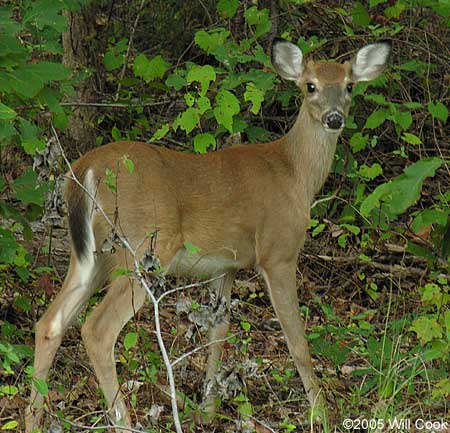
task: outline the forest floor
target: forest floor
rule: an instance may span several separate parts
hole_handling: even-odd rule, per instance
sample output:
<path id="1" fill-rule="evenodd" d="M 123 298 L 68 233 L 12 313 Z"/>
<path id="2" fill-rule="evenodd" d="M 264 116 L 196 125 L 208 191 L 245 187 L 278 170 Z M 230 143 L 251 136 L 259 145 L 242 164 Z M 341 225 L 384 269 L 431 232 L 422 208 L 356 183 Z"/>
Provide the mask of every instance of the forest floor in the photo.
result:
<path id="1" fill-rule="evenodd" d="M 345 251 L 336 249 L 335 242 L 332 236 L 308 240 L 298 265 L 299 295 L 312 346 L 314 367 L 323 384 L 329 403 L 332 426 L 339 431 L 354 431 L 343 426 L 343 420 L 387 419 L 395 416 L 414 421 L 419 418 L 426 420 L 447 419 L 449 409 L 445 402 L 432 400 L 426 369 L 416 351 L 417 343 L 409 332 L 408 317 L 413 317 L 420 303 L 418 288 L 426 283 L 428 273 L 425 261 L 407 255 L 399 242 L 380 244 L 379 253 L 369 262 L 361 260 L 350 245 Z M 233 295 L 230 332 L 233 336 L 225 345 L 221 378 L 225 397 L 219 412 L 220 425 L 200 427 L 186 421 L 186 431 L 222 432 L 243 431 L 238 419 L 250 411 L 257 432 L 279 432 L 304 431 L 308 423 L 308 404 L 301 381 L 294 366 L 261 279 L 252 273 L 240 273 L 237 278 Z M 154 334 L 151 305 L 146 305 L 122 332 L 116 351 L 118 373 L 127 394 L 133 420 L 139 425 L 162 431 L 171 423 L 170 403 L 161 391 L 161 384 L 166 383 L 164 369 Z M 101 291 L 93 298 L 88 309 L 68 332 L 56 357 L 49 382 L 49 414 L 46 425 L 53 425 L 49 432 L 72 431 L 89 431 L 73 425 L 96 426 L 107 424 L 105 405 L 94 373 L 80 338 L 80 326 L 89 313 L 90 309 L 103 296 Z M 198 289 L 171 296 L 163 305 L 161 315 L 163 334 L 173 360 L 206 342 L 206 335 L 201 330 L 201 321 L 178 311 L 181 304 L 198 310 L 209 301 L 208 290 Z M 53 296 L 62 281 L 53 275 L 37 280 L 30 313 L 24 315 L 13 298 L 27 289 L 12 285 L 6 288 L 0 306 L 0 316 L 18 329 L 16 342 L 33 347 L 33 323 L 44 311 L 45 294 Z M 192 402 L 200 402 L 203 376 L 206 369 L 206 349 L 185 359 L 176 370 L 176 381 L 179 392 Z M 13 398 L 0 395 L 0 419 L 22 420 L 30 382 L 23 369 L 32 359 L 29 353 L 14 376 L 3 375 L 1 382 L 20 387 L 20 393 Z M 59 251 L 51 259 L 60 275 L 64 275 L 68 256 L 64 230 L 53 232 L 53 251 Z M 124 343 L 124 336 L 138 334 L 137 344 Z M 60 423 L 58 414 L 75 425 Z M 47 261 L 48 255 L 37 255 L 37 261 Z M 42 234 L 41 246 L 49 241 Z"/>

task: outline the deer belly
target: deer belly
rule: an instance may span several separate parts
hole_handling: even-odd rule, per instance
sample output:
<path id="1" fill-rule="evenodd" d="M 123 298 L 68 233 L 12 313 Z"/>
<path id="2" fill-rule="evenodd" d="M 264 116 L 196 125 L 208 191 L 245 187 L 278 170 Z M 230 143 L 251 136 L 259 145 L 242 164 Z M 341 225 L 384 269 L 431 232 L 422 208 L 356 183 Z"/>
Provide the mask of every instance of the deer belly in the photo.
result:
<path id="1" fill-rule="evenodd" d="M 172 275 L 185 276 L 201 278 L 205 278 L 217 276 L 232 270 L 237 270 L 251 267 L 252 265 L 243 260 L 239 260 L 236 254 L 231 251 L 224 251 L 223 253 L 207 254 L 203 254 L 201 252 L 193 252 L 183 248 L 176 253 L 167 270 L 167 274 Z"/>

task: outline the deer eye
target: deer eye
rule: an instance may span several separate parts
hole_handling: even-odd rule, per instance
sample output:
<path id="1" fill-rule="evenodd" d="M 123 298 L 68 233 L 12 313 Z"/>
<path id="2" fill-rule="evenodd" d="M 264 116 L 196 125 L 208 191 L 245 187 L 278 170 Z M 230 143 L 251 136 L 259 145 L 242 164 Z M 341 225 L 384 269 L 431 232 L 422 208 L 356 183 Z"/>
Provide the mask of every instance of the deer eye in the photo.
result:
<path id="1" fill-rule="evenodd" d="M 307 83 L 307 89 L 308 93 L 312 94 L 313 93 L 315 92 L 316 88 L 316 86 L 312 83 Z"/>
<path id="2" fill-rule="evenodd" d="M 352 93 L 353 87 L 353 83 L 348 83 L 350 84 L 347 84 L 346 88 L 348 93 Z"/>

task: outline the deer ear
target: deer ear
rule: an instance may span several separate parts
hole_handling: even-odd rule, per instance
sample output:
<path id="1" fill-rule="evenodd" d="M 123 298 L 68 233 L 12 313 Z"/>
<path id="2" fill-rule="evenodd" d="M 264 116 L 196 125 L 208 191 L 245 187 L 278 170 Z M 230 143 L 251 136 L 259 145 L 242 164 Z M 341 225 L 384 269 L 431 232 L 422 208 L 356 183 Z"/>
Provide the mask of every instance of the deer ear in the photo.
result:
<path id="1" fill-rule="evenodd" d="M 274 68 L 281 77 L 288 80 L 298 81 L 302 74 L 303 70 L 303 55 L 298 46 L 283 39 L 277 39 L 273 40 L 271 57 Z"/>
<path id="2" fill-rule="evenodd" d="M 360 49 L 352 61 L 352 72 L 354 81 L 367 81 L 372 80 L 379 76 L 385 68 L 391 51 L 391 43 L 387 41 L 377 43 L 368 45 Z"/>

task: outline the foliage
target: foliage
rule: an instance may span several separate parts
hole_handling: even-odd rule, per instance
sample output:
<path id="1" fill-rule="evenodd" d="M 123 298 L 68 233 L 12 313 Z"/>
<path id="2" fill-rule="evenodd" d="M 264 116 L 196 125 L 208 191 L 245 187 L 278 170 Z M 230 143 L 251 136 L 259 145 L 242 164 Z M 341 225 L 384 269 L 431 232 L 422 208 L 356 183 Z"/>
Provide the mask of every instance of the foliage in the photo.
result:
<path id="1" fill-rule="evenodd" d="M 338 369 L 355 359 L 366 359 L 367 367 L 351 371 L 353 381 L 361 378 L 361 386 L 352 391 L 356 409 L 366 393 L 375 393 L 381 402 L 380 417 L 405 406 L 415 392 L 422 393 L 424 378 L 432 384 L 432 398 L 445 399 L 450 393 L 448 369 L 450 323 L 448 278 L 450 247 L 448 88 L 448 36 L 450 12 L 447 2 L 435 0 L 396 1 L 374 0 L 344 4 L 295 0 L 280 2 L 277 27 L 265 2 L 254 3 L 231 0 L 205 2 L 204 9 L 193 7 L 187 27 L 182 27 L 183 15 L 193 4 L 168 1 L 162 6 L 175 13 L 162 15 L 156 3 L 140 8 L 141 1 L 129 1 L 130 24 L 141 18 L 135 34 L 118 17 L 97 32 L 106 34 L 107 45 L 97 57 L 102 59 L 104 70 L 77 73 L 62 66 L 61 35 L 67 25 L 66 10 L 78 11 L 90 1 L 13 0 L 0 7 L 0 150 L 3 158 L 0 179 L 0 295 L 9 287 L 35 287 L 48 269 L 34 268 L 32 222 L 42 218 L 56 172 L 45 177 L 33 163 L 49 146 L 52 125 L 63 133 L 71 109 L 62 103 L 89 74 L 102 76 L 103 103 L 126 107 L 122 111 L 105 108 L 96 120 L 97 144 L 108 140 L 137 139 L 175 147 L 188 152 L 204 153 L 222 148 L 231 134 L 251 143 L 275 139 L 290 126 L 298 108 L 296 88 L 290 84 L 281 82 L 272 69 L 267 47 L 275 29 L 283 37 L 298 44 L 304 53 L 332 57 L 337 53 L 355 52 L 362 42 L 386 38 L 395 41 L 392 65 L 382 77 L 370 83 L 361 83 L 354 87 L 354 105 L 338 150 L 325 200 L 317 202 L 312 211 L 311 238 L 325 249 L 336 247 L 330 255 L 357 258 L 358 269 L 351 281 L 368 308 L 344 319 L 328 303 L 316 299 L 311 308 L 320 309 L 326 323 L 314 325 L 310 338 L 314 353 Z M 384 305 L 386 286 L 368 271 L 389 243 L 402 249 L 402 260 L 423 265 L 426 281 L 417 282 L 407 295 L 421 305 L 414 313 L 399 318 L 392 313 L 393 294 Z M 13 380 L 21 365 L 32 357 L 22 329 L 4 319 L 1 326 L 0 358 L 2 374 L 10 382 L 0 387 L 0 398 L 11 398 L 23 390 Z M 125 335 L 119 363 L 143 381 L 155 381 L 161 361 L 153 349 L 147 333 L 132 328 Z M 30 310 L 40 308 L 45 301 L 13 288 L 14 310 L 34 320 Z M 253 321 L 239 317 L 236 324 L 245 337 L 229 340 L 239 343 L 239 355 L 248 354 L 252 347 Z M 292 375 L 292 369 L 271 369 L 272 380 L 286 392 Z M 257 410 L 242 393 L 231 402 L 244 418 Z M 107 171 L 104 181 L 113 192 L 116 187 L 116 173 Z M 280 423 L 281 431 L 293 431 L 295 425 L 286 416 Z M 105 0 L 108 13 L 100 13 L 94 19 L 99 24 L 116 6 Z M 0 429 L 16 430 L 17 420 L 6 420 Z M 124 154 L 122 163 L 131 174 L 134 163 Z M 49 393 L 46 383 L 38 383 L 39 393 Z M 195 245 L 184 245 L 191 254 L 197 253 Z"/>
<path id="2" fill-rule="evenodd" d="M 83 2 L 51 2 L 43 0 L 32 2 L 22 2 L 19 12 L 20 20 L 17 20 L 18 12 L 13 5 L 5 5 L 0 10 L 0 94 L 2 101 L 0 108 L 0 145 L 3 152 L 8 152 L 8 147 L 14 146 L 24 155 L 32 157 L 46 148 L 44 129 L 49 120 L 57 127 L 63 130 L 67 123 L 66 113 L 61 105 L 62 95 L 74 93 L 69 80 L 69 70 L 61 64 L 58 58 L 62 53 L 60 41 L 61 32 L 66 28 L 67 20 L 60 14 L 64 9 L 77 10 Z M 0 215 L 11 224 L 0 227 L 0 242 L 2 249 L 0 264 L 10 266 L 25 280 L 28 276 L 27 268 L 31 257 L 17 240 L 21 232 L 26 240 L 31 240 L 32 234 L 29 223 L 42 214 L 45 196 L 51 185 L 40 180 L 30 165 L 26 170 L 14 179 L 4 176 L 0 177 L 0 190 L 9 200 L 0 200 Z M 48 110 L 50 117 L 44 123 L 39 119 L 42 109 Z"/>
<path id="3" fill-rule="evenodd" d="M 62 31 L 66 28 L 67 20 L 62 14 L 63 10 L 77 11 L 84 2 L 42 1 L 4 2 L 0 8 L 0 106 L 0 150 L 1 154 L 0 193 L 0 297 L 6 296 L 6 288 L 18 277 L 22 285 L 28 284 L 41 273 L 42 269 L 32 267 L 32 254 L 25 245 L 34 239 L 30 223 L 43 216 L 46 194 L 52 187 L 52 182 L 43 180 L 33 168 L 33 158 L 45 150 L 48 137 L 47 133 L 50 122 L 60 129 L 64 129 L 67 124 L 66 111 L 61 104 L 64 95 L 73 94 L 69 70 L 61 64 L 62 47 L 60 41 Z M 0 375 L 13 377 L 19 365 L 28 361 L 32 355 L 31 346 L 15 343 L 24 339 L 24 331 L 3 319 L 0 334 Z M 16 296 L 14 306 L 22 315 L 30 311 L 30 296 Z M 13 397 L 18 389 L 11 385 L 1 385 L 0 397 Z M 18 423 L 16 419 L 2 423 L 1 430 L 16 430 Z M 18 172 L 15 165 L 22 157 L 26 166 Z M 38 392 L 46 393 L 46 383 L 37 383 Z"/>

